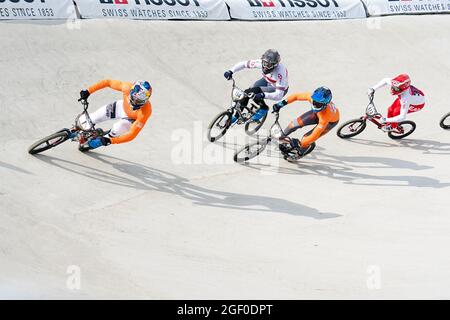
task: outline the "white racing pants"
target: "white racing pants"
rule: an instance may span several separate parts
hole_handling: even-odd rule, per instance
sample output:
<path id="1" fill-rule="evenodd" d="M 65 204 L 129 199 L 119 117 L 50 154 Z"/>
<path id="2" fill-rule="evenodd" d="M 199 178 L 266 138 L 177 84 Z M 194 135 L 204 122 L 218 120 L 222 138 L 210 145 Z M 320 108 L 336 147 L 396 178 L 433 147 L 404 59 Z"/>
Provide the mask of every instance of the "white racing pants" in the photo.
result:
<path id="1" fill-rule="evenodd" d="M 123 105 L 123 100 L 120 100 L 104 106 L 100 108 L 94 112 L 89 114 L 89 115 L 94 125 L 103 122 L 113 119 L 121 119 L 114 123 L 108 135 L 111 137 L 117 137 L 127 132 L 130 128 L 134 120 L 129 118 L 124 110 Z M 79 120 L 80 126 L 84 129 L 88 129 L 89 127 L 85 116 L 83 114 Z"/>

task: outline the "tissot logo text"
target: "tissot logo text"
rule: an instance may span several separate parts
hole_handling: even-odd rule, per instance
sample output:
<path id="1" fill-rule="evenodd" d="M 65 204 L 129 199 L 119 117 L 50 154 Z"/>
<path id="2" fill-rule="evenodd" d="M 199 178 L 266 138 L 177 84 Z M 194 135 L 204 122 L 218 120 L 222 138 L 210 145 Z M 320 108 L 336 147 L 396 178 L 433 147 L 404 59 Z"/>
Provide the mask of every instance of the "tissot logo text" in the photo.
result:
<path id="1" fill-rule="evenodd" d="M 198 7 L 200 6 L 198 0 L 99 0 L 101 4 L 117 4 L 115 5 L 124 4 L 149 5 L 159 6 L 162 5 L 166 5 L 173 6 L 177 5 L 188 6 L 192 4 L 193 4 Z M 0 0 L 1 3 L 2 0 Z"/>
<path id="2" fill-rule="evenodd" d="M 297 7 L 302 8 L 307 6 L 313 8 L 317 7 L 321 7 L 328 8 L 332 3 L 335 7 L 339 7 L 337 0 L 265 0 L 267 1 L 259 0 L 247 0 L 251 8 L 252 7 L 260 7 L 273 8 L 277 7 L 288 8 L 295 8 Z"/>
<path id="3" fill-rule="evenodd" d="M 32 3 L 36 2 L 41 3 L 45 3 L 45 0 L 0 0 L 0 3 L 10 2 L 13 3 Z"/>

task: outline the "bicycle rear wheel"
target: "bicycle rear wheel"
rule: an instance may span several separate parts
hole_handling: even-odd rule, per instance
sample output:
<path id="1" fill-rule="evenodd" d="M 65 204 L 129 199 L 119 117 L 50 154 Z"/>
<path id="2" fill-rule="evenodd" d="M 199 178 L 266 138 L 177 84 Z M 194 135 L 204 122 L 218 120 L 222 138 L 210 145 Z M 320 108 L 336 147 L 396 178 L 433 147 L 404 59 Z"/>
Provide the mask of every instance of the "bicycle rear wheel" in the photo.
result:
<path id="1" fill-rule="evenodd" d="M 449 113 L 445 115 L 441 118 L 440 122 L 440 126 L 444 129 L 450 129 L 450 113 Z"/>
<path id="2" fill-rule="evenodd" d="M 364 131 L 364 128 L 365 130 L 367 124 L 365 120 L 359 119 L 354 119 L 344 123 L 344 124 L 339 127 L 337 131 L 337 135 L 341 138 L 345 139 L 356 136 L 357 135 Z"/>
<path id="3" fill-rule="evenodd" d="M 237 151 L 234 156 L 234 161 L 238 163 L 241 163 L 249 160 L 257 156 L 262 153 L 265 149 L 267 145 L 271 140 L 270 138 L 265 138 L 267 139 L 259 140 L 257 141 L 246 145 L 242 148 Z"/>
<path id="4" fill-rule="evenodd" d="M 409 135 L 414 132 L 416 128 L 416 124 L 412 121 L 406 120 L 408 121 L 405 121 L 399 122 L 397 128 L 389 132 L 388 131 L 388 135 L 391 139 L 398 140 L 396 139 L 401 139 Z"/>
<path id="5" fill-rule="evenodd" d="M 208 127 L 207 133 L 207 137 L 210 142 L 213 142 L 221 138 L 226 133 L 229 128 L 231 124 L 232 114 L 228 111 L 224 111 L 215 117 L 211 122 Z"/>
<path id="6" fill-rule="evenodd" d="M 70 131 L 68 129 L 64 129 L 60 131 L 55 133 L 35 142 L 29 147 L 28 152 L 30 154 L 36 154 L 50 149 L 66 141 L 70 135 Z"/>

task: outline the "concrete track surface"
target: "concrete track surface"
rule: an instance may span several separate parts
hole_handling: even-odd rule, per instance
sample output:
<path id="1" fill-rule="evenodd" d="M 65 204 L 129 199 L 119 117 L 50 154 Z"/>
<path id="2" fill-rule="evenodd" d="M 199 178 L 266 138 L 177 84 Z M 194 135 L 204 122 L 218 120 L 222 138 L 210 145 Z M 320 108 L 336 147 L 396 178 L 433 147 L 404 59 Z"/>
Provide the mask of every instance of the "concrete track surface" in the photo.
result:
<path id="1" fill-rule="evenodd" d="M 442 114 L 449 112 L 448 91 L 450 83 L 450 20 L 448 15 L 383 17 L 379 19 L 313 22 L 246 22 L 82 21 L 78 26 L 49 22 L 1 22 L 0 27 L 1 105 L 0 130 L 0 298 L 42 298 L 87 299 L 108 298 L 171 299 L 342 299 L 450 298 L 450 169 L 450 133 L 437 125 Z M 394 141 L 370 124 L 362 135 L 347 141 L 337 138 L 335 129 L 319 141 L 315 152 L 296 163 L 285 162 L 273 151 L 243 165 L 232 163 L 233 150 L 249 140 L 241 127 L 231 129 L 223 143 L 206 143 L 205 130 L 210 120 L 229 103 L 230 84 L 221 75 L 237 61 L 258 57 L 269 47 L 277 48 L 289 70 L 291 93 L 326 85 L 332 88 L 342 121 L 361 116 L 367 103 L 366 88 L 384 77 L 407 71 L 415 84 L 427 94 L 427 108 L 408 117 L 417 123 L 417 131 L 402 141 Z M 35 157 L 26 150 L 33 141 L 69 125 L 81 108 L 77 101 L 79 91 L 104 77 L 123 80 L 149 79 L 154 86 L 152 118 L 135 141 L 82 154 L 71 141 Z M 121 97 L 118 93 L 106 89 L 90 98 L 92 110 Z M 289 105 L 280 115 L 283 125 L 309 108 L 303 103 Z M 245 87 L 257 80 L 259 73 L 248 70 L 235 75 L 239 85 Z M 377 93 L 376 104 L 384 114 L 392 99 L 387 90 Z M 267 131 L 274 118 L 271 114 L 261 132 Z M 80 289 L 75 285 L 80 270 Z"/>

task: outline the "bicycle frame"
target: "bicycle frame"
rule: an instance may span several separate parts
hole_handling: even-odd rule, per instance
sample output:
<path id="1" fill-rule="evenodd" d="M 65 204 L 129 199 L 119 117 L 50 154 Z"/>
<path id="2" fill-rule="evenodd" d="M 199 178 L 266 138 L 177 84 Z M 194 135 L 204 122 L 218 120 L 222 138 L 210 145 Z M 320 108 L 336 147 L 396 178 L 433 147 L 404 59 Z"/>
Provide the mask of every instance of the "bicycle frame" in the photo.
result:
<path id="1" fill-rule="evenodd" d="M 385 125 L 378 121 L 382 116 L 377 110 L 373 101 L 373 96 L 372 96 L 367 107 L 366 108 L 366 114 L 360 118 L 365 121 L 367 121 L 367 120 L 371 122 L 376 125 L 378 129 L 383 129 L 381 128 Z M 394 129 L 392 129 L 398 133 L 403 133 L 403 128 L 399 125 Z"/>
<path id="2" fill-rule="evenodd" d="M 290 142 L 292 139 L 288 136 L 285 133 L 279 122 L 279 116 L 280 116 L 278 112 L 271 112 L 275 114 L 275 120 L 271 127 L 270 128 L 270 133 L 268 137 L 266 138 L 270 141 L 274 140 L 278 143 L 279 142 L 279 138 L 282 137 L 285 139 L 285 142 Z"/>
<path id="3" fill-rule="evenodd" d="M 366 108 L 366 114 L 360 118 L 365 121 L 367 121 L 367 120 L 373 123 L 380 129 L 383 127 L 383 124 L 376 119 L 382 118 L 381 117 L 381 115 L 377 110 L 373 101 L 373 97 L 372 96 Z"/>
<path id="4" fill-rule="evenodd" d="M 251 117 L 247 119 L 245 117 L 243 113 L 244 109 L 245 110 L 249 113 L 251 113 L 251 109 L 248 105 L 242 108 L 240 105 L 240 101 L 244 98 L 249 98 L 251 99 L 249 95 L 245 93 L 245 91 L 236 86 L 236 84 L 234 78 L 232 78 L 232 79 L 231 102 L 232 100 L 231 106 L 229 110 L 232 115 L 236 111 L 239 117 L 243 122 L 245 124 L 251 120 Z M 236 91 L 234 90 L 238 90 L 242 95 L 243 96 L 239 98 L 235 96 Z M 236 121 L 232 126 L 238 123 Z M 238 106 L 239 103 L 239 108 Z"/>
<path id="5" fill-rule="evenodd" d="M 84 131 L 88 131 L 95 130 L 95 125 L 92 121 L 88 112 L 87 112 L 89 105 L 89 103 L 85 100 L 80 100 L 83 106 L 83 112 L 79 114 L 76 118 L 75 123 L 73 127 L 78 128 L 77 132 L 79 130 Z M 82 115 L 85 115 L 89 127 L 87 130 L 78 125 L 78 123 L 77 123 L 79 119 Z"/>
<path id="6" fill-rule="evenodd" d="M 92 121 L 88 112 L 89 103 L 85 100 L 80 99 L 79 101 L 82 103 L 83 107 L 83 112 L 78 115 L 75 120 L 75 123 L 70 131 L 70 132 L 75 135 L 71 137 L 72 141 L 77 141 L 81 144 L 85 143 L 86 141 L 94 135 L 99 135 L 98 131 L 99 130 L 95 128 L 95 124 Z M 79 122 L 79 118 L 83 115 L 85 115 L 87 123 L 89 127 L 88 129 L 85 129 L 79 125 L 78 120 Z"/>

